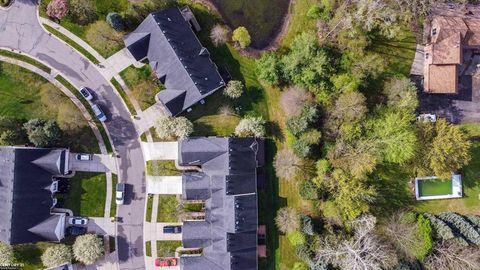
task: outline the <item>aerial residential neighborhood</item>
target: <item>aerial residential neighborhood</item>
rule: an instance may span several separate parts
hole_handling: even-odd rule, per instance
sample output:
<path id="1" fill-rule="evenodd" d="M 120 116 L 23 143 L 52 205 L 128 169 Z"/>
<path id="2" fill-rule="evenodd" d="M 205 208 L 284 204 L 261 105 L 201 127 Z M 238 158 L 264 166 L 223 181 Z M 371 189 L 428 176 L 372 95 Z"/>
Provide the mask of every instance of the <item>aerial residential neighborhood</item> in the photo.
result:
<path id="1" fill-rule="evenodd" d="M 480 3 L 468 0 L 135 0 L 0 0 L 0 269 L 52 269 L 303 270 L 479 270 L 480 266 Z"/>

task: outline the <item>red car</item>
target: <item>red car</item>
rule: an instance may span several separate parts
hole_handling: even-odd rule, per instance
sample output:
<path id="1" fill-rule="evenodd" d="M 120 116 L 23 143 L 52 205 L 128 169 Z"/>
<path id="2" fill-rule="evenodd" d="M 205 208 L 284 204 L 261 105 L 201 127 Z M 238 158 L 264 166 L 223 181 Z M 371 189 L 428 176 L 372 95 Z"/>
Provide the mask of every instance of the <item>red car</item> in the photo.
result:
<path id="1" fill-rule="evenodd" d="M 176 266 L 178 262 L 177 258 L 158 258 L 156 259 L 155 260 L 155 266 L 159 267 Z"/>

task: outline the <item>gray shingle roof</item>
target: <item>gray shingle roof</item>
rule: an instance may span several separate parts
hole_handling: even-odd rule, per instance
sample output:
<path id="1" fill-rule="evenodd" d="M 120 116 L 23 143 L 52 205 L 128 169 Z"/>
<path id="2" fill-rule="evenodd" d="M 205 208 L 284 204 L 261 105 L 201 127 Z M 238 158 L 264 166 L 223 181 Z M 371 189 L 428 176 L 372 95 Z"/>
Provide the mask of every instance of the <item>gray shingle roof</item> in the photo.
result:
<path id="1" fill-rule="evenodd" d="M 49 160 L 54 156 L 58 156 L 59 150 L 28 148 L 0 147 L 0 231 L 0 241 L 12 244 L 28 243 L 48 240 L 51 241 L 55 239 L 43 237 L 47 235 L 51 236 L 57 234 L 56 227 L 52 227 L 50 232 L 47 233 L 49 226 L 36 226 L 46 221 L 50 224 L 51 211 L 53 204 L 52 193 L 48 188 L 52 182 L 52 173 L 50 169 L 55 170 L 56 166 L 39 166 L 33 163 L 45 157 L 44 161 Z M 54 165 L 57 160 L 53 158 Z M 46 163 L 42 161 L 40 163 L 45 165 Z"/>
<path id="2" fill-rule="evenodd" d="M 157 94 L 157 98 L 161 101 L 172 115 L 177 115 L 225 85 L 225 83 L 219 73 L 216 66 L 210 59 L 208 51 L 202 45 L 193 31 L 190 24 L 184 18 L 179 8 L 175 7 L 152 13 L 131 33 L 125 37 L 124 42 L 126 46 L 138 62 L 147 59 L 158 77 L 164 84 L 166 89 Z"/>
<path id="3" fill-rule="evenodd" d="M 205 221 L 187 221 L 183 223 L 182 239 L 184 247 L 191 248 L 199 247 L 203 248 L 203 255 L 199 257 L 180 258 L 180 265 L 182 270 L 219 269 L 239 269 L 244 270 L 257 269 L 257 230 L 258 222 L 256 186 L 256 172 L 259 162 L 257 162 L 258 157 L 263 157 L 263 142 L 253 138 L 226 138 L 210 137 L 206 138 L 193 138 L 185 139 L 179 142 L 179 164 L 184 165 L 200 165 L 203 172 L 190 172 L 183 175 L 183 199 L 205 200 Z"/>

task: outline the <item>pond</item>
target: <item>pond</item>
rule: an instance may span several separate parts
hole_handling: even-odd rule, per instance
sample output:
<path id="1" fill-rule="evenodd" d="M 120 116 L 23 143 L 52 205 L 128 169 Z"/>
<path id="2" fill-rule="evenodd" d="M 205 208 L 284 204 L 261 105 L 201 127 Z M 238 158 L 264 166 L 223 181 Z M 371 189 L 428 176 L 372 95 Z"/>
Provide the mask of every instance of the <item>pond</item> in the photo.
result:
<path id="1" fill-rule="evenodd" d="M 231 28 L 234 29 L 239 26 L 243 26 L 247 28 L 252 38 L 252 47 L 259 49 L 266 47 L 276 36 L 281 29 L 285 17 L 287 13 L 290 0 L 211 0 L 218 8 L 224 19 Z"/>

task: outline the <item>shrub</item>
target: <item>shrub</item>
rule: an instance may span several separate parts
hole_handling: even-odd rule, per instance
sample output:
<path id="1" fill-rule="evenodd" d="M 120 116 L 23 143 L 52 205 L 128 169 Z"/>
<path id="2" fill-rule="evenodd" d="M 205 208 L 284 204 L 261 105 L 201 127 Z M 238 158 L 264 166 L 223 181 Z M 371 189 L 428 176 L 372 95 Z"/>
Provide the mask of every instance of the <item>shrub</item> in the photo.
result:
<path id="1" fill-rule="evenodd" d="M 294 208 L 288 207 L 283 207 L 278 210 L 275 218 L 275 222 L 279 230 L 283 233 L 287 233 L 292 232 L 300 228 L 300 221 L 299 216 L 297 212 Z"/>
<path id="2" fill-rule="evenodd" d="M 161 139 L 167 140 L 168 139 L 175 139 L 188 137 L 193 131 L 193 124 L 187 118 L 183 117 L 174 117 L 162 115 L 157 120 L 155 127 L 158 136 Z"/>
<path id="3" fill-rule="evenodd" d="M 66 16 L 68 12 L 68 4 L 66 0 L 52 0 L 47 6 L 46 11 L 47 15 L 52 18 L 60 19 Z"/>
<path id="4" fill-rule="evenodd" d="M 307 143 L 301 140 L 295 140 L 293 143 L 292 147 L 295 154 L 302 158 L 305 158 L 309 156 L 311 152 L 311 146 Z"/>
<path id="5" fill-rule="evenodd" d="M 286 124 L 287 126 L 288 131 L 290 131 L 294 136 L 298 136 L 308 128 L 308 121 L 303 117 L 293 117 L 289 119 L 288 119 Z"/>
<path id="6" fill-rule="evenodd" d="M 232 99 L 236 99 L 240 97 L 243 93 L 244 89 L 244 86 L 242 82 L 237 80 L 232 80 L 230 81 L 229 81 L 223 92 L 225 96 L 226 96 Z"/>
<path id="7" fill-rule="evenodd" d="M 444 221 L 452 228 L 453 228 L 461 233 L 462 235 L 467 241 L 476 245 L 480 245 L 480 234 L 476 231 L 474 227 L 461 216 L 455 213 L 447 212 L 448 213 L 443 213 L 437 216 L 437 217 Z"/>
<path id="8" fill-rule="evenodd" d="M 48 268 L 53 267 L 59 266 L 66 263 L 70 263 L 71 262 L 73 257 L 72 255 L 72 251 L 70 247 L 63 244 L 59 244 L 47 248 L 42 255 L 41 258 L 43 265 Z"/>
<path id="9" fill-rule="evenodd" d="M 91 234 L 86 234 L 80 236 L 76 238 L 73 246 L 73 251 L 75 259 L 84 264 L 89 265 L 93 264 L 97 260 L 103 255 L 104 250 L 103 241 L 97 235 Z"/>
<path id="10" fill-rule="evenodd" d="M 51 120 L 37 119 L 32 119 L 23 125 L 25 129 L 29 139 L 35 146 L 40 147 L 47 147 L 55 145 L 59 141 L 61 137 L 61 132 L 56 122 Z"/>
<path id="11" fill-rule="evenodd" d="M 323 10 L 323 9 L 320 5 L 317 4 L 313 5 L 312 5 L 307 12 L 306 16 L 312 19 L 317 19 L 321 17 Z"/>
<path id="12" fill-rule="evenodd" d="M 289 87 L 288 90 L 282 92 L 280 99 L 280 104 L 283 110 L 288 117 L 292 117 L 299 116 L 301 113 L 305 103 L 310 102 L 312 98 L 310 93 L 302 89 L 295 87 Z"/>
<path id="13" fill-rule="evenodd" d="M 480 216 L 474 215 L 468 215 L 464 217 L 471 223 L 477 227 L 477 232 L 480 228 Z"/>
<path id="14" fill-rule="evenodd" d="M 14 145 L 16 142 L 18 137 L 17 135 L 14 131 L 10 130 L 6 130 L 0 133 L 0 145 Z"/>
<path id="15" fill-rule="evenodd" d="M 125 25 L 123 19 L 118 13 L 114 12 L 109 12 L 106 17 L 106 21 L 111 27 L 117 31 L 124 31 L 125 29 Z"/>
<path id="16" fill-rule="evenodd" d="M 308 180 L 304 181 L 299 182 L 299 193 L 302 198 L 306 200 L 314 200 L 318 199 L 318 188 L 312 181 Z"/>
<path id="17" fill-rule="evenodd" d="M 266 52 L 261 57 L 261 58 L 256 61 L 256 72 L 258 77 L 261 81 L 265 82 L 270 85 L 274 85 L 277 84 L 283 80 L 283 74 L 282 72 L 283 68 L 282 63 L 280 59 L 276 53 Z"/>
<path id="18" fill-rule="evenodd" d="M 306 263 L 302 262 L 295 262 L 293 268 L 293 270 L 310 270 L 310 269 Z"/>
<path id="19" fill-rule="evenodd" d="M 235 134 L 240 137 L 250 137 L 248 136 L 263 137 L 265 134 L 265 128 L 264 126 L 266 122 L 265 121 L 262 117 L 246 117 L 241 120 L 235 129 Z"/>
<path id="20" fill-rule="evenodd" d="M 299 174 L 302 168 L 301 165 L 301 161 L 299 157 L 293 152 L 289 148 L 285 147 L 285 148 L 279 151 L 274 158 L 274 162 L 275 172 L 277 176 L 282 178 L 286 180 L 289 180 Z"/>
<path id="21" fill-rule="evenodd" d="M 14 260 L 14 256 L 12 247 L 9 245 L 5 243 L 0 241 L 0 266 L 5 265 L 7 266 L 13 264 Z"/>
<path id="22" fill-rule="evenodd" d="M 299 246 L 305 244 L 306 239 L 305 238 L 305 237 L 301 232 L 297 231 L 292 231 L 287 234 L 287 238 L 292 245 L 295 246 Z"/>
<path id="23" fill-rule="evenodd" d="M 69 1 L 70 7 L 70 14 L 74 22 L 81 25 L 86 25 L 91 22 L 93 22 L 96 18 L 96 9 L 95 2 L 92 0 L 71 0 Z"/>
<path id="24" fill-rule="evenodd" d="M 311 236 L 313 236 L 315 233 L 313 224 L 311 216 L 303 215 L 300 217 L 301 225 L 301 229 L 304 234 Z"/>
<path id="25" fill-rule="evenodd" d="M 210 38 L 213 44 L 217 47 L 221 45 L 226 44 L 228 41 L 229 33 L 229 29 L 225 26 L 219 25 L 221 24 L 217 24 L 212 27 L 210 34 Z"/>
<path id="26" fill-rule="evenodd" d="M 309 145 L 315 145 L 320 143 L 321 136 L 321 132 L 315 129 L 310 129 L 305 132 L 306 133 L 301 134 L 299 140 Z"/>
<path id="27" fill-rule="evenodd" d="M 238 43 L 239 47 L 243 49 L 250 45 L 251 41 L 251 39 L 250 35 L 248 31 L 245 27 L 241 26 L 239 27 L 233 31 L 232 40 Z"/>
<path id="28" fill-rule="evenodd" d="M 415 251 L 415 257 L 420 260 L 421 260 L 431 251 L 433 246 L 432 233 L 432 229 L 430 221 L 422 215 L 419 215 L 417 221 L 417 228 L 419 232 L 422 243 L 423 244 L 421 249 Z"/>

